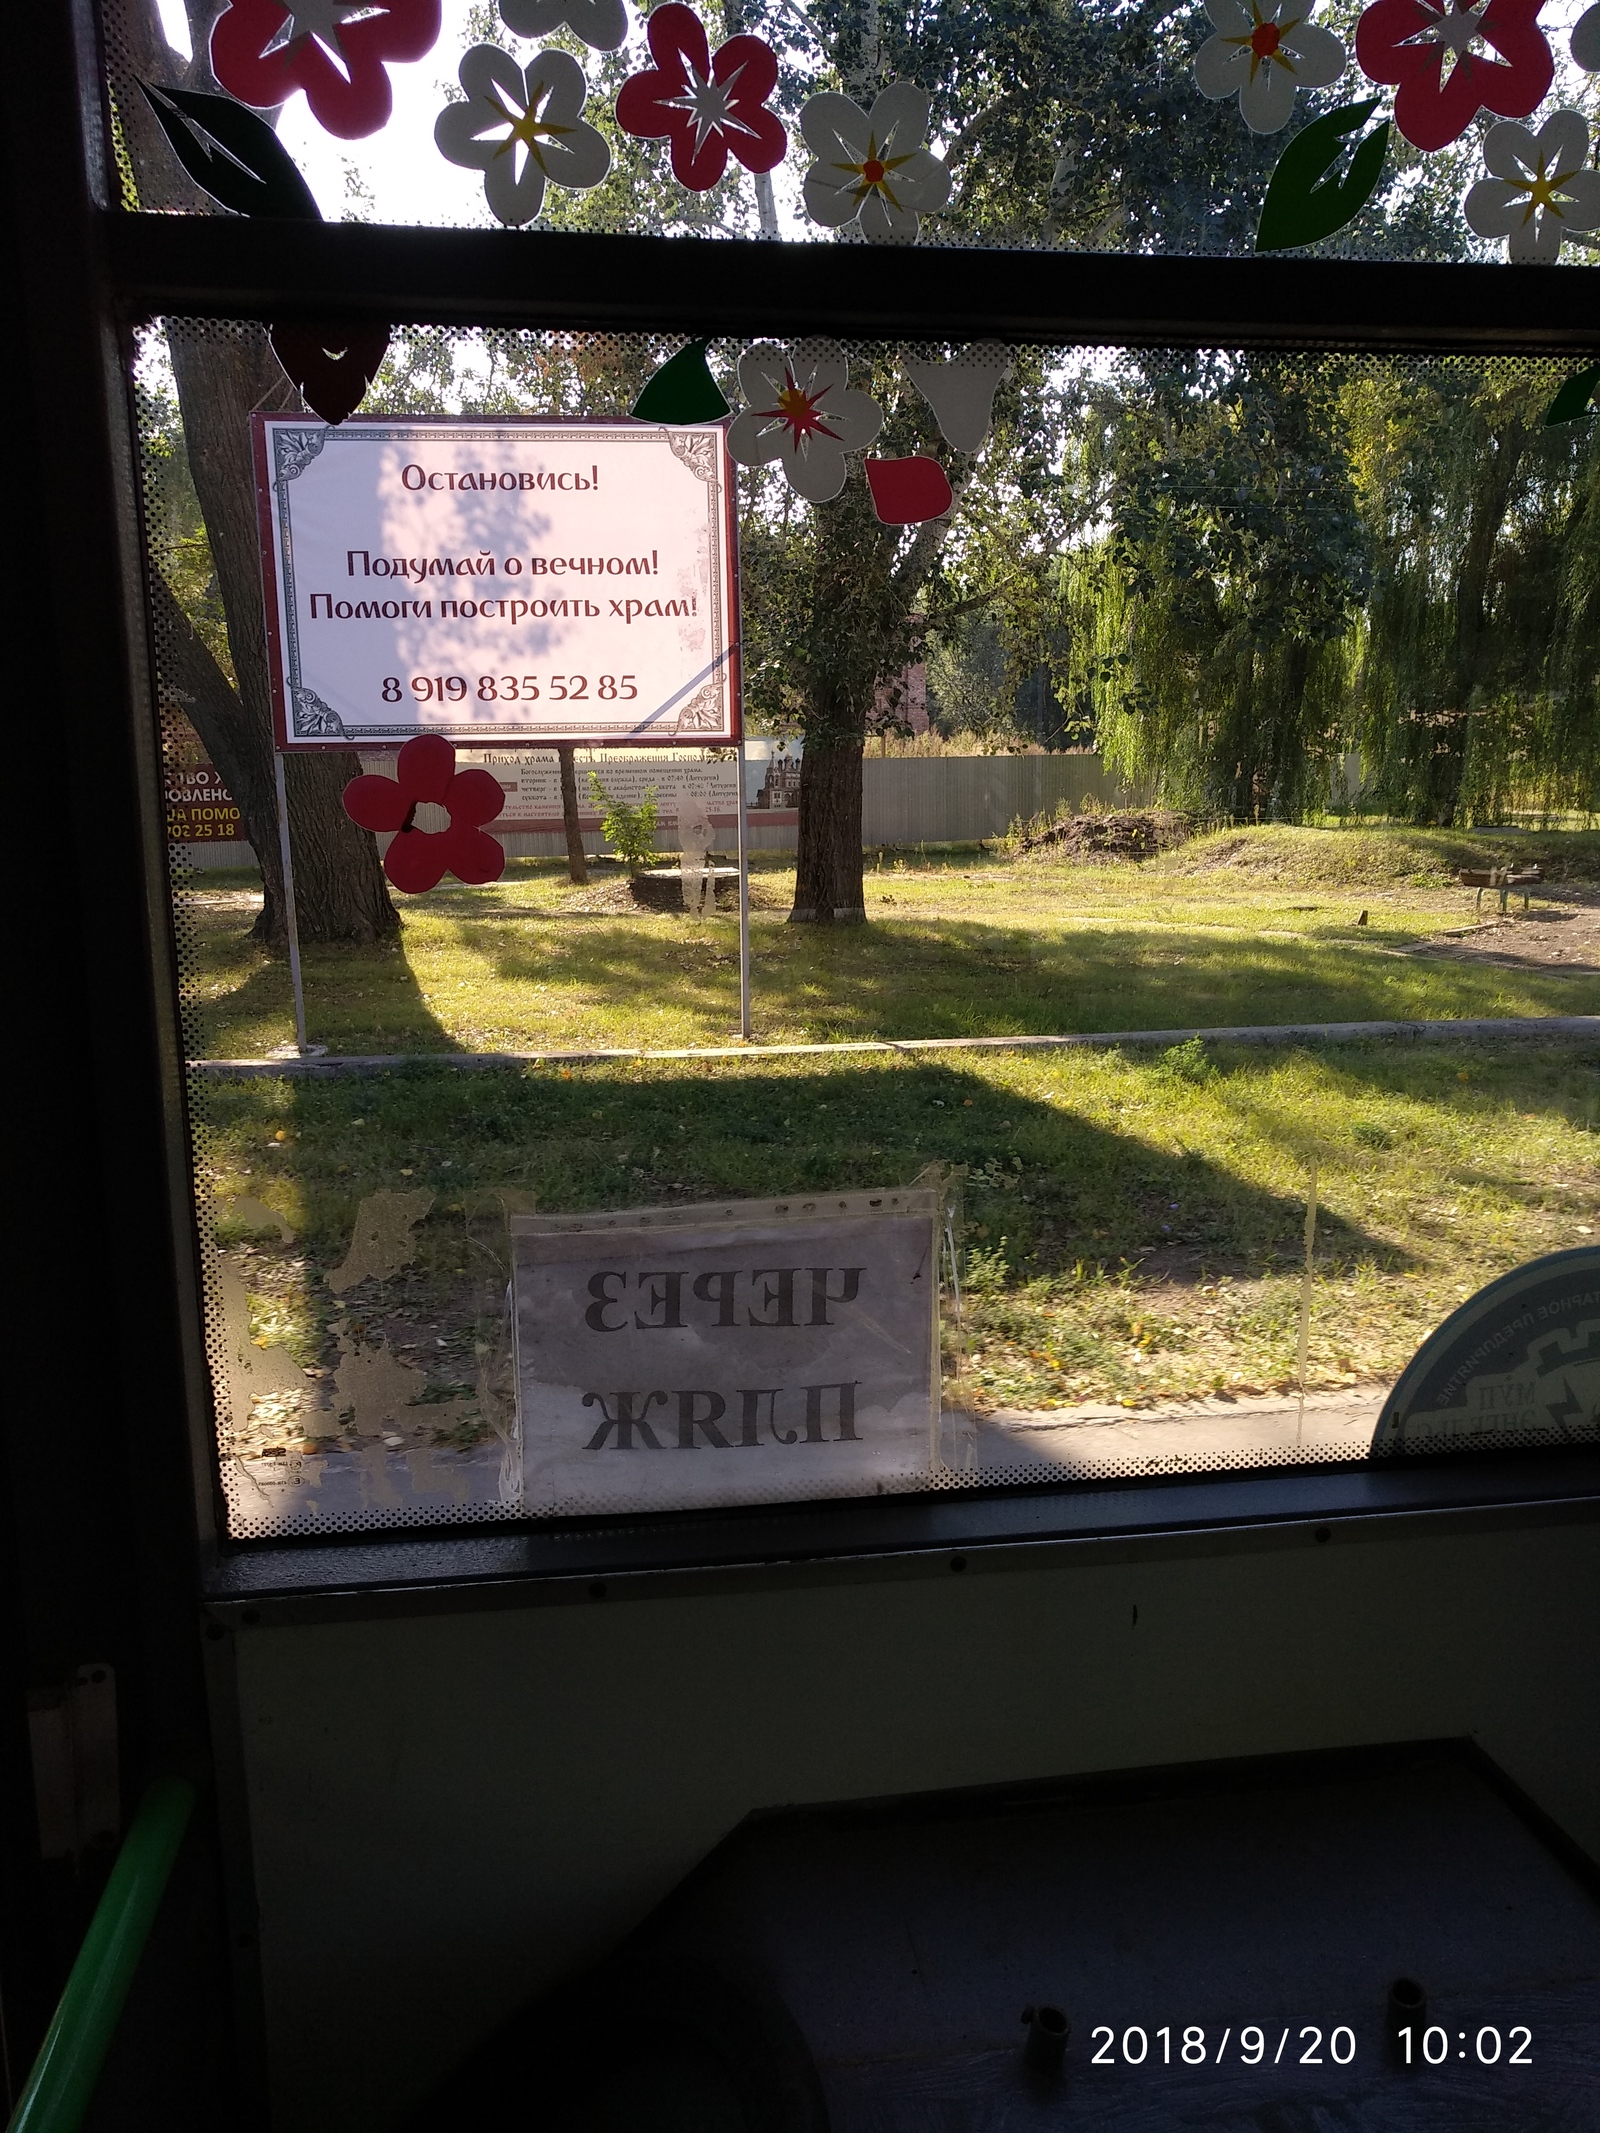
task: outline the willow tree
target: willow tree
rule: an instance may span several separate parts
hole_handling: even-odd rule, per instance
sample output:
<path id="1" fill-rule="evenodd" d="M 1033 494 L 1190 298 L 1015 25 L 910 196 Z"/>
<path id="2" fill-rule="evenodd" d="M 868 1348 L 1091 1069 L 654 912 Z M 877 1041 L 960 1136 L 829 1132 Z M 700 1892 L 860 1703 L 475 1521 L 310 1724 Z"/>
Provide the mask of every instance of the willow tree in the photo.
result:
<path id="1" fill-rule="evenodd" d="M 1099 504 L 1104 529 L 1069 550 L 1061 565 L 1069 627 L 1065 685 L 1092 703 L 1098 742 L 1114 768 L 1176 803 L 1243 819 L 1297 817 L 1326 783 L 1342 742 L 1350 675 L 1349 633 L 1368 581 L 1368 544 L 1340 434 L 1339 366 L 1315 357 L 1194 355 L 1124 358 L 1090 391 L 1070 482 Z"/>
<path id="2" fill-rule="evenodd" d="M 1375 546 L 1374 584 L 1361 651 L 1358 734 L 1377 802 L 1410 819 L 1442 823 L 1494 819 L 1516 804 L 1592 807 L 1600 732 L 1600 617 L 1596 596 L 1600 454 L 1594 423 L 1547 428 L 1541 419 L 1561 374 L 1558 365 L 1454 359 L 1407 376 L 1378 373 L 1351 395 L 1350 415 L 1363 507 Z"/>

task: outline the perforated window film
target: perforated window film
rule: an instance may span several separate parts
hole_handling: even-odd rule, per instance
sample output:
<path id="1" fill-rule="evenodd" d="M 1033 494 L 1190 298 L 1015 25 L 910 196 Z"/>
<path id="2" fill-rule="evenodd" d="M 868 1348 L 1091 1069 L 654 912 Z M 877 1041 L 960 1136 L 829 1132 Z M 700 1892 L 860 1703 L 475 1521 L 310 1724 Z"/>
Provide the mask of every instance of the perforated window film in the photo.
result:
<path id="1" fill-rule="evenodd" d="M 930 1194 L 930 1400 L 888 1464 L 828 1465 L 868 1441 L 867 1370 L 794 1354 L 789 1374 L 615 1371 L 572 1387 L 575 1460 L 630 1462 L 626 1508 L 1035 1484 L 1362 1459 L 1397 1437 L 1387 1393 L 1424 1337 L 1493 1279 L 1546 1252 L 1572 1254 L 1562 1298 L 1582 1297 L 1600 1203 L 1594 1147 L 1593 805 L 1595 425 L 1545 425 L 1565 363 L 1013 349 L 981 453 L 953 451 L 911 373 L 953 350 L 848 347 L 849 382 L 884 408 L 883 457 L 932 456 L 952 473 L 955 509 L 931 529 L 884 527 L 856 470 L 837 505 L 804 503 L 777 466 L 741 474 L 755 1043 L 739 1044 L 737 919 L 714 877 L 737 872 L 723 760 L 579 758 L 590 880 L 571 884 L 559 829 L 508 829 L 502 878 L 401 895 L 340 800 L 353 775 L 394 775 L 393 756 L 290 756 L 286 772 L 310 1056 L 298 1055 L 286 957 L 250 414 L 299 408 L 258 324 L 170 320 L 144 337 L 139 373 L 149 579 L 219 1470 L 235 1538 L 591 1514 L 598 1498 L 531 1479 L 527 1345 L 544 1306 L 516 1286 L 518 1238 L 560 1221 L 632 1215 L 663 1236 L 758 1201 L 804 1227 L 854 1195 Z M 917 572 L 914 627 L 875 639 L 864 771 L 865 927 L 791 927 L 797 783 L 816 679 L 873 570 Z M 366 413 L 623 416 L 677 346 L 668 339 L 397 329 Z M 1556 1345 L 1490 1329 L 1398 1449 L 1536 1444 L 1592 1438 L 1600 1372 L 1576 1305 Z M 786 1334 L 865 1306 L 870 1248 L 720 1260 L 708 1233 L 693 1264 L 635 1256 L 578 1313 L 627 1292 L 640 1341 L 727 1309 Z M 653 862 L 619 863 L 590 775 L 660 805 Z M 692 775 L 708 821 L 689 910 L 674 793 Z M 1538 891 L 1479 890 L 1455 878 L 1473 853 L 1511 872 L 1540 857 Z M 1470 702 L 1457 697 L 1463 586 L 1476 602 Z M 709 373 L 738 409 L 737 343 L 712 343 Z M 1278 1025 L 1297 1041 L 1194 1040 L 1187 1030 Z M 1457 827 L 1429 828 L 1429 793 L 1449 786 Z M 1441 1024 L 1421 1046 L 1376 1029 Z"/>
<path id="2" fill-rule="evenodd" d="M 731 33 L 767 41 L 777 81 L 687 162 L 663 125 L 632 130 L 623 84 L 661 71 L 641 14 L 614 9 L 621 46 L 597 50 L 566 28 L 524 34 L 520 11 L 445 0 L 440 32 L 420 57 L 394 56 L 430 10 L 402 5 L 339 32 L 239 0 L 224 8 L 109 0 L 105 39 L 125 205 L 149 212 L 206 212 L 210 203 L 169 147 L 141 86 L 216 96 L 215 55 L 230 96 L 280 111 L 276 135 L 327 220 L 490 228 L 506 215 L 530 230 L 762 236 L 796 242 L 916 241 L 932 255 L 947 244 L 1178 255 L 1247 254 L 1255 248 L 1268 186 L 1290 142 L 1322 124 L 1301 149 L 1300 216 L 1273 240 L 1337 256 L 1422 260 L 1503 259 L 1507 235 L 1493 201 L 1466 211 L 1471 188 L 1491 182 L 1484 142 L 1492 125 L 1524 123 L 1532 136 L 1560 109 L 1595 127 L 1597 95 L 1582 0 L 1549 0 L 1501 63 L 1480 31 L 1452 91 L 1455 57 L 1397 96 L 1401 76 L 1427 72 L 1428 39 L 1409 45 L 1369 8 L 1334 3 L 1295 17 L 1274 4 L 1230 30 L 1197 5 L 1162 11 L 1106 1 L 1020 10 L 743 6 L 704 11 L 710 50 Z M 584 151 L 498 190 L 497 133 L 437 143 L 440 114 L 481 102 L 484 124 L 551 86 L 527 79 L 548 51 L 578 78 L 556 122 L 583 129 Z M 889 87 L 913 95 L 913 124 L 900 112 L 887 177 L 860 178 L 874 151 L 872 109 Z M 1593 236 L 1574 207 L 1550 256 L 1593 265 Z M 802 115 L 816 96 L 848 97 L 858 112 L 841 137 Z M 464 57 L 489 43 L 499 86 Z M 1466 91 L 1474 67 L 1492 74 L 1481 107 Z"/>

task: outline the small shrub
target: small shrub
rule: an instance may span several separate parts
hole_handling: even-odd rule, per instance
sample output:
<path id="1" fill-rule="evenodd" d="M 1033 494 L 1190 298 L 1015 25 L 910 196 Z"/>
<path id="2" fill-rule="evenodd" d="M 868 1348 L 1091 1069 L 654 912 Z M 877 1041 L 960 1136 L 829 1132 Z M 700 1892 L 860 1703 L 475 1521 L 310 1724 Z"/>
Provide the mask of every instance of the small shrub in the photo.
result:
<path id="1" fill-rule="evenodd" d="M 602 828 L 607 841 L 633 872 L 657 858 L 656 841 L 658 810 L 654 786 L 648 788 L 638 806 L 632 806 L 608 794 L 597 773 L 591 770 L 588 776 L 592 794 L 603 815 Z"/>
<path id="2" fill-rule="evenodd" d="M 1194 1084 L 1205 1084 L 1217 1078 L 1218 1070 L 1207 1054 L 1203 1041 L 1198 1037 L 1192 1037 L 1181 1044 L 1165 1049 L 1154 1071 L 1162 1078 Z"/>

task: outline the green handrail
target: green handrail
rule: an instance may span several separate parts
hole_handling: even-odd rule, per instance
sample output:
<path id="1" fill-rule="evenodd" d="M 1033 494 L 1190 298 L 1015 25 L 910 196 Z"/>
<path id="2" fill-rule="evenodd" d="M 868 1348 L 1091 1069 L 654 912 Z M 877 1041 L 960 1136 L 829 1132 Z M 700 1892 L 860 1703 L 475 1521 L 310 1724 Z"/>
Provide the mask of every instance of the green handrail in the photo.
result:
<path id="1" fill-rule="evenodd" d="M 148 1786 L 116 1860 L 7 2133 L 76 2133 L 86 2110 L 195 1803 L 196 1788 L 185 1779 L 164 1776 Z"/>

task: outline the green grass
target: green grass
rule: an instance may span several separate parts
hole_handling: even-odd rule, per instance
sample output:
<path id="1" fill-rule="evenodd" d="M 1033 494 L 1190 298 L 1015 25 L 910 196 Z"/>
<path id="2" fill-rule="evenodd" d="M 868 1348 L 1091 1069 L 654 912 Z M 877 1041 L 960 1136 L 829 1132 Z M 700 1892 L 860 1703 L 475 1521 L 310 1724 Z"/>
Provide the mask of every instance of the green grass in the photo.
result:
<path id="1" fill-rule="evenodd" d="M 933 1161 L 962 1171 L 968 1294 L 966 1389 L 982 1403 L 1041 1406 L 1108 1397 L 1137 1405 L 1173 1395 L 1283 1387 L 1293 1376 L 1307 1165 L 1317 1154 L 1321 1205 L 1309 1382 L 1326 1386 L 1391 1375 L 1458 1301 L 1509 1266 L 1600 1232 L 1600 1063 L 1591 1047 L 1531 1042 L 1490 1047 L 1359 1044 L 1296 1053 L 969 1055 L 935 1064 L 903 1059 L 651 1063 L 462 1072 L 424 1064 L 370 1080 L 224 1082 L 202 1092 L 201 1157 L 219 1195 L 259 1199 L 285 1220 L 289 1242 L 224 1225 L 221 1238 L 247 1278 L 258 1338 L 285 1345 L 303 1367 L 329 1366 L 339 1334 L 404 1351 L 443 1399 L 492 1341 L 505 1281 L 497 1244 L 506 1205 L 569 1209 L 907 1182 Z M 343 1258 L 360 1201 L 379 1191 L 433 1192 L 412 1266 L 335 1298 L 325 1276 Z"/>
<path id="2" fill-rule="evenodd" d="M 1591 972 L 1527 971 L 1416 956 L 1418 943 L 1473 918 L 1472 892 L 1411 879 L 1444 833 L 1279 831 L 1221 832 L 1147 867 L 1086 867 L 1041 860 L 887 858 L 868 875 L 866 928 L 788 927 L 793 869 L 775 858 L 756 871 L 752 940 L 755 1035 L 765 1041 L 978 1036 L 1292 1022 L 1522 1016 L 1600 1010 L 1600 985 Z M 306 949 L 307 1020 L 314 1040 L 348 1053 L 664 1047 L 726 1042 L 737 1027 L 737 934 L 734 920 L 587 912 L 556 861 L 512 861 L 502 882 L 484 890 L 450 886 L 405 903 L 400 945 L 377 951 Z M 196 909 L 194 1049 L 212 1056 L 260 1056 L 293 1037 L 286 968 L 247 941 L 242 879 L 202 876 Z M 1568 837 L 1565 865 L 1586 865 L 1600 838 Z M 1353 879 L 1324 880 L 1334 864 Z"/>
<path id="3" fill-rule="evenodd" d="M 204 1083 L 196 1093 L 200 1161 L 225 1209 L 219 1241 L 248 1288 L 253 1334 L 328 1385 L 342 1354 L 383 1348 L 416 1373 L 415 1441 L 466 1442 L 477 1428 L 469 1392 L 503 1367 L 506 1209 L 576 1209 L 907 1182 L 932 1162 L 961 1174 L 968 1288 L 958 1391 L 981 1405 L 1039 1406 L 1281 1389 L 1294 1375 L 1307 1166 L 1318 1159 L 1321 1201 L 1308 1382 L 1321 1387 L 1391 1377 L 1454 1305 L 1509 1266 L 1600 1234 L 1600 1060 L 1593 1046 L 1533 1037 L 1506 1044 L 1346 1044 L 1302 1052 L 1234 1048 L 648 1062 L 457 1072 L 426 1058 L 444 1050 L 556 1050 L 726 1042 L 736 1025 L 736 931 L 732 922 L 585 912 L 555 863 L 514 862 L 502 884 L 408 900 L 398 948 L 307 954 L 311 1034 L 340 1051 L 419 1055 L 378 1078 Z M 1465 850 L 1448 833 L 1267 830 L 1211 836 L 1140 870 L 958 854 L 885 860 L 868 875 L 869 926 L 821 932 L 784 925 L 792 877 L 781 861 L 759 869 L 754 937 L 757 1036 L 766 1039 L 956 1035 L 1597 1011 L 1593 974 L 1523 971 L 1415 955 L 1417 944 L 1472 917 L 1472 895 L 1446 884 Z M 213 1056 L 260 1054 L 291 1035 L 284 969 L 247 942 L 248 882 L 206 875 L 198 884 L 193 1046 Z M 409 1265 L 336 1296 L 328 1285 L 366 1198 L 421 1189 L 434 1195 Z M 315 1395 L 260 1407 L 255 1447 L 341 1426 Z M 1546 839 L 1550 870 L 1600 870 L 1600 839 Z M 289 1236 L 226 1213 L 240 1197 L 266 1203 Z"/>

